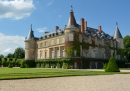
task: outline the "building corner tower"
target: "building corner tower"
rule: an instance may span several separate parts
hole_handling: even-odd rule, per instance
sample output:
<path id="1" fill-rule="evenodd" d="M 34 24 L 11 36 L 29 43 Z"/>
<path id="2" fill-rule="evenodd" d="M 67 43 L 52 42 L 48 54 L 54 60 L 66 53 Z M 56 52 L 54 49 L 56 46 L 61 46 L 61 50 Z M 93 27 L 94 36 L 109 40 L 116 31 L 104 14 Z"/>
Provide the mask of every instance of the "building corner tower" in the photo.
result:
<path id="1" fill-rule="evenodd" d="M 65 27 L 65 47 L 66 57 L 72 57 L 80 55 L 79 53 L 80 49 L 78 48 L 80 48 L 78 44 L 79 44 L 79 39 L 78 41 L 79 37 L 78 39 L 79 35 L 79 26 L 76 21 L 74 15 L 74 11 L 73 13 L 72 5 L 71 7 L 70 16 L 68 22 L 68 23 Z"/>
<path id="2" fill-rule="evenodd" d="M 31 28 L 28 34 L 28 35 L 25 40 L 25 60 L 35 60 L 36 56 L 36 38 L 34 36 L 32 28 L 32 26 L 31 24 Z"/>

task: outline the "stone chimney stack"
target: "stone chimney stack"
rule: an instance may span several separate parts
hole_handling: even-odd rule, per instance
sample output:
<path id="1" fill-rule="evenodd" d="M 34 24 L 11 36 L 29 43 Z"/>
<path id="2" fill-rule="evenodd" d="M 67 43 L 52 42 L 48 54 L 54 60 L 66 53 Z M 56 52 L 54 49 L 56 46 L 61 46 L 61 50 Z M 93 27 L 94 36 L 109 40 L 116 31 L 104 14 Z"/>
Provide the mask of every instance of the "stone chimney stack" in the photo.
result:
<path id="1" fill-rule="evenodd" d="M 98 26 L 98 31 L 101 32 L 102 32 L 102 27 L 100 26 Z"/>
<path id="2" fill-rule="evenodd" d="M 84 33 L 84 18 L 81 18 L 81 33 Z"/>
<path id="3" fill-rule="evenodd" d="M 56 26 L 55 28 L 56 32 L 59 28 L 59 26 Z"/>
<path id="4" fill-rule="evenodd" d="M 87 30 L 87 21 L 85 21 L 84 24 L 84 30 Z"/>

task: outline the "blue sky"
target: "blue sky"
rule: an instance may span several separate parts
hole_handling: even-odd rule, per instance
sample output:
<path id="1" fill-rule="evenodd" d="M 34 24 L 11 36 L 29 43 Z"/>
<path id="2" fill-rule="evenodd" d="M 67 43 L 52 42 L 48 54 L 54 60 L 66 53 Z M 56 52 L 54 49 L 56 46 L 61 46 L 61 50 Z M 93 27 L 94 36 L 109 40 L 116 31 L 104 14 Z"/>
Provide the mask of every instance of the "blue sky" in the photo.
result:
<path id="1" fill-rule="evenodd" d="M 65 24 L 67 24 L 69 18 L 70 8 L 71 4 L 73 7 L 73 9 L 77 23 L 80 23 L 80 19 L 83 18 L 87 21 L 88 25 L 88 27 L 97 28 L 100 24 L 102 27 L 103 31 L 111 35 L 113 35 L 116 26 L 116 22 L 118 22 L 118 26 L 123 37 L 127 35 L 130 35 L 130 10 L 129 12 L 130 6 L 130 0 L 0 0 L 0 45 L 4 45 L 0 48 L 0 54 L 4 54 L 5 55 L 8 53 L 13 53 L 14 49 L 18 47 L 23 47 L 24 49 L 24 38 L 27 36 L 30 29 L 30 25 L 32 24 L 33 26 L 34 34 L 37 38 L 38 37 L 42 36 L 45 31 L 50 31 L 54 30 L 57 25 L 61 28 L 64 28 Z"/>

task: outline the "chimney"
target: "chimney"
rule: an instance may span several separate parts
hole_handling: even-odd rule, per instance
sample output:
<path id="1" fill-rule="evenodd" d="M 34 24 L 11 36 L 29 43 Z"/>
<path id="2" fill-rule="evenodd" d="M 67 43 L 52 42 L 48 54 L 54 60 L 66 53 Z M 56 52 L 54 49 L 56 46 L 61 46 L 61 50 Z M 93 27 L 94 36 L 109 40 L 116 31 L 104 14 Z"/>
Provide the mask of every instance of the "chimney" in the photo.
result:
<path id="1" fill-rule="evenodd" d="M 102 27 L 100 26 L 98 26 L 98 31 L 101 32 L 102 31 Z"/>
<path id="2" fill-rule="evenodd" d="M 84 30 L 87 30 L 87 21 L 85 21 L 84 24 Z"/>
<path id="3" fill-rule="evenodd" d="M 70 25 L 74 25 L 74 14 L 72 10 L 70 13 Z"/>
<path id="4" fill-rule="evenodd" d="M 58 25 L 57 27 L 56 25 L 56 31 L 59 29 Z"/>
<path id="5" fill-rule="evenodd" d="M 84 18 L 81 18 L 81 33 L 84 33 Z"/>

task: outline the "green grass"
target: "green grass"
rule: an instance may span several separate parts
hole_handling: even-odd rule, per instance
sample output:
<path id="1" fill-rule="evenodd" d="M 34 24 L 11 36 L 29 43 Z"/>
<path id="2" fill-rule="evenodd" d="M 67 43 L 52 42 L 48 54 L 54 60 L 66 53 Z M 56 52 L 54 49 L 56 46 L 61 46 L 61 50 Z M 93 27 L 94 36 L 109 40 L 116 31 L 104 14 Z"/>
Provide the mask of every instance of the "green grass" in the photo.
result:
<path id="1" fill-rule="evenodd" d="M 99 75 L 104 75 L 119 74 L 130 74 L 129 72 L 111 72 L 95 71 L 79 70 L 72 70 L 68 69 L 70 70 L 60 69 L 46 69 L 30 68 L 0 68 L 0 80 L 4 80 L 15 79 L 24 79 L 39 78 L 45 78 L 54 77 L 58 77 L 73 76 L 84 76 Z"/>

